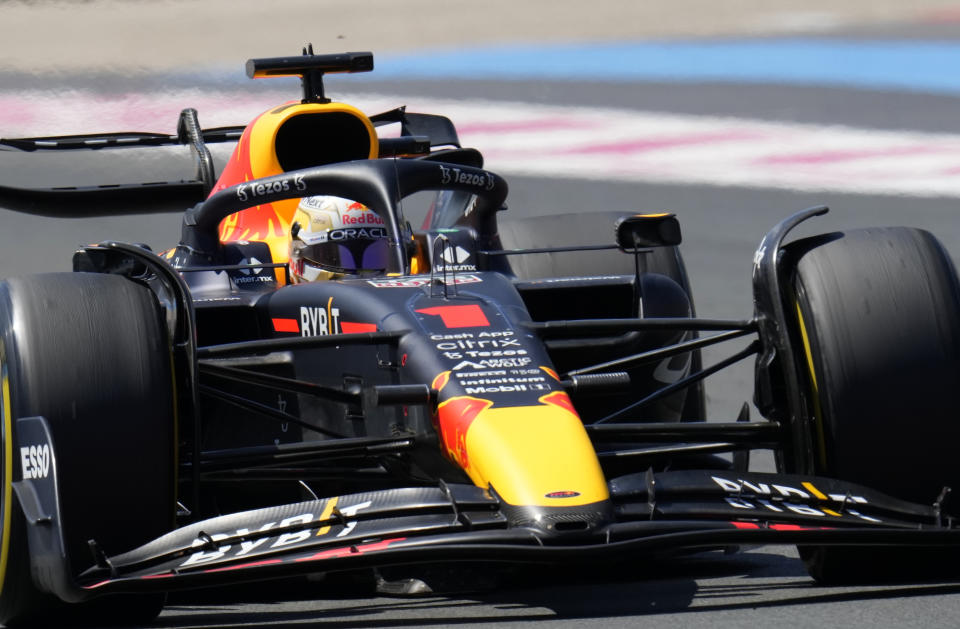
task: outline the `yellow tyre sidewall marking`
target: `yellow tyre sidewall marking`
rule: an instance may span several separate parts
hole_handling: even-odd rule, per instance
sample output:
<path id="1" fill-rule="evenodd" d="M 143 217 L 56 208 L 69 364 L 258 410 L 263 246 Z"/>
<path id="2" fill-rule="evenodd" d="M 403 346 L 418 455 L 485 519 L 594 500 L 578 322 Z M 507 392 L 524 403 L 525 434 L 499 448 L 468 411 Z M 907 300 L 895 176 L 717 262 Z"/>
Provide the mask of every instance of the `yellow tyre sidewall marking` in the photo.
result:
<path id="1" fill-rule="evenodd" d="M 0 378 L 2 378 L 2 398 L 0 398 L 0 409 L 3 415 L 2 434 L 3 459 L 2 500 L 2 540 L 0 540 L 0 594 L 2 594 L 7 573 L 11 532 L 12 470 L 12 427 L 9 385 L 3 342 L 0 342 Z"/>
<path id="2" fill-rule="evenodd" d="M 796 311 L 810 379 L 813 401 L 813 406 L 819 463 L 821 472 L 826 471 L 826 450 L 822 408 L 810 342 L 799 301 L 796 301 Z"/>

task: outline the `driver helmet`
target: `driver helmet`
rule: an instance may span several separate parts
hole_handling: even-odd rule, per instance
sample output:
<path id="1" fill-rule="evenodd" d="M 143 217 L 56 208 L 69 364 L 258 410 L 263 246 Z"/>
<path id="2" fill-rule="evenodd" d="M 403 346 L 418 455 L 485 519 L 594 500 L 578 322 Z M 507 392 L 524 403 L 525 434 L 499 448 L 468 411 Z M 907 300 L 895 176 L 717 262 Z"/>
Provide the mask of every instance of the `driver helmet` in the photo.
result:
<path id="1" fill-rule="evenodd" d="M 295 214 L 291 229 L 290 264 L 292 282 L 296 283 L 330 279 L 347 275 L 381 274 L 386 270 L 389 251 L 387 229 L 383 219 L 363 204 L 340 197 L 330 196 L 314 196 L 301 199 Z"/>

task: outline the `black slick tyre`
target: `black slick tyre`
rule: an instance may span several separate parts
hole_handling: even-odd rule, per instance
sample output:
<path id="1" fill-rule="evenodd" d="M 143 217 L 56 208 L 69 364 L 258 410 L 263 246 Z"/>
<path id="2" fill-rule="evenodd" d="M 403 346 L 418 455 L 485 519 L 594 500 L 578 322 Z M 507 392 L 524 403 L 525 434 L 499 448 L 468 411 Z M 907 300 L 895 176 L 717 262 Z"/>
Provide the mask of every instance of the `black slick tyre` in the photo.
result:
<path id="1" fill-rule="evenodd" d="M 43 416 L 49 424 L 56 454 L 65 542 L 73 576 L 94 564 L 87 540 L 95 540 L 107 555 L 122 553 L 172 529 L 174 513 L 174 446 L 175 422 L 170 354 L 164 317 L 151 291 L 119 276 L 79 273 L 58 273 L 0 282 L 0 369 L 2 373 L 3 465 L 0 503 L 3 538 L 0 555 L 0 622 L 11 625 L 113 624 L 144 621 L 158 614 L 164 597 L 155 595 L 114 596 L 68 606 L 37 590 L 32 581 L 24 520 L 11 485 L 20 462 L 13 449 L 17 417 Z"/>
<path id="2" fill-rule="evenodd" d="M 794 269 L 792 280 L 794 303 L 788 305 L 796 319 L 799 372 L 805 373 L 812 429 L 813 459 L 807 471 L 861 484 L 916 503 L 933 504 L 945 485 L 960 489 L 960 468 L 955 461 L 955 450 L 960 434 L 960 403 L 955 392 L 960 376 L 960 288 L 954 266 L 940 243 L 928 232 L 907 228 L 877 228 L 836 233 L 797 241 L 787 247 L 787 258 Z M 800 550 L 813 577 L 828 583 L 909 578 L 903 559 L 920 560 L 924 553 L 841 547 L 805 547 Z"/>

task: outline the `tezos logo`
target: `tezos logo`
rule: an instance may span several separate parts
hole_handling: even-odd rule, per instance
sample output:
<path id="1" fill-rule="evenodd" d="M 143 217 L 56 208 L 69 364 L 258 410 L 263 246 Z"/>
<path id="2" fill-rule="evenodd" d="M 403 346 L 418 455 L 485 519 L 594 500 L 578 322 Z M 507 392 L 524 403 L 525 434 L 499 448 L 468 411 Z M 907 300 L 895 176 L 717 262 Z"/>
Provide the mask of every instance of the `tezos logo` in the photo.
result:
<path id="1" fill-rule="evenodd" d="M 458 168 L 439 165 L 441 173 L 441 184 L 458 183 L 480 187 L 486 190 L 493 190 L 495 182 L 491 174 L 483 171 L 479 174 L 465 172 Z"/>
<path id="2" fill-rule="evenodd" d="M 306 183 L 303 180 L 302 175 L 297 175 L 291 179 L 283 179 L 271 182 L 262 183 L 240 184 L 237 188 L 237 196 L 240 201 L 244 202 L 250 199 L 268 195 L 281 193 L 293 189 L 301 192 L 307 189 Z"/>

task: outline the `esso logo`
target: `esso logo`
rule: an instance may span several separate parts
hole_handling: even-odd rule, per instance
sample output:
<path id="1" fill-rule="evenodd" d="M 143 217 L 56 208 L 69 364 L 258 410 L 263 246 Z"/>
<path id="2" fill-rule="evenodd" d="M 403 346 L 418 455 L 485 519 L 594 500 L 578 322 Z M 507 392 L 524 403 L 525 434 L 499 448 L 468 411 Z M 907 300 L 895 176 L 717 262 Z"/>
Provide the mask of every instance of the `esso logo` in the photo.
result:
<path id="1" fill-rule="evenodd" d="M 42 445 L 35 445 L 20 447 L 23 480 L 48 478 L 52 459 L 49 444 Z"/>

